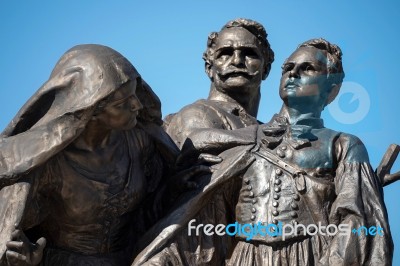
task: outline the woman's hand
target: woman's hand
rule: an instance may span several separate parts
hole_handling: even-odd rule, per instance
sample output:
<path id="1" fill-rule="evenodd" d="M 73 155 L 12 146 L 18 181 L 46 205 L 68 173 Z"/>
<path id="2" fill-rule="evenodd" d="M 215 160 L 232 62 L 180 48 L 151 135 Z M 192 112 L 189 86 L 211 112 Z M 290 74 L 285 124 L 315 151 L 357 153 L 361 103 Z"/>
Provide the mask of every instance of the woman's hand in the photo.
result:
<path id="1" fill-rule="evenodd" d="M 43 237 L 37 240 L 36 244 L 31 243 L 22 230 L 16 228 L 11 235 L 11 240 L 6 243 L 7 250 L 6 253 L 6 258 L 9 266 L 30 266 L 37 265 L 41 262 L 44 248 L 46 244 L 46 239 Z"/>

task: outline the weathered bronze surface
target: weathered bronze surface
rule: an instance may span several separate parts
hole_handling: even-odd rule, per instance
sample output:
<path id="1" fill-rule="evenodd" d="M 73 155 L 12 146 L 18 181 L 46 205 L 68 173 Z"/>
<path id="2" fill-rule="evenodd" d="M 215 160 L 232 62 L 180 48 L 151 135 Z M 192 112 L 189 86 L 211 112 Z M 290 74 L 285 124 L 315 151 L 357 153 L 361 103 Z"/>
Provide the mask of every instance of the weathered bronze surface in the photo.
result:
<path id="1" fill-rule="evenodd" d="M 212 32 L 208 38 L 206 50 L 203 55 L 205 62 L 205 70 L 211 81 L 211 85 L 208 98 L 199 100 L 185 107 L 177 113 L 168 116 L 164 126 L 169 134 L 180 148 L 189 134 L 205 128 L 232 130 L 258 124 L 256 118 L 261 94 L 260 89 L 261 83 L 268 75 L 274 58 L 274 54 L 267 39 L 267 33 L 263 26 L 257 22 L 247 19 L 235 19 L 225 24 L 219 32 Z M 234 238 L 227 236 L 208 236 L 204 235 L 188 237 L 186 231 L 182 231 L 178 241 L 173 244 L 175 249 L 181 250 L 178 264 L 188 264 L 192 265 L 209 264 L 219 265 L 224 261 L 228 251 L 233 245 Z M 218 224 L 226 224 L 233 222 L 234 204 L 236 200 L 231 197 L 240 185 L 238 182 L 233 182 L 220 189 L 207 206 L 203 208 L 195 218 L 203 223 Z M 209 177 L 199 177 L 200 188 L 205 185 Z M 191 191 L 183 197 L 183 202 L 197 192 Z"/>
<path id="2" fill-rule="evenodd" d="M 228 22 L 219 32 L 213 32 L 208 36 L 207 48 L 203 55 L 206 72 L 211 81 L 211 86 L 208 98 L 199 100 L 183 108 L 178 113 L 167 116 L 164 126 L 167 132 L 180 148 L 189 134 L 198 129 L 206 128 L 227 129 L 236 129 L 257 124 L 257 114 L 261 95 L 260 88 L 261 83 L 268 75 L 274 58 L 274 54 L 270 47 L 264 27 L 257 22 L 247 19 L 237 19 Z"/>
<path id="3" fill-rule="evenodd" d="M 236 239 L 226 251 L 224 260 L 215 264 L 206 262 L 200 265 L 392 265 L 393 245 L 382 192 L 383 183 L 370 166 L 367 152 L 362 142 L 355 136 L 325 128 L 321 115 L 324 107 L 334 100 L 340 88 L 344 75 L 341 48 L 322 39 L 313 39 L 300 45 L 284 63 L 279 93 L 283 101 L 282 109 L 269 123 L 236 130 L 205 129 L 195 131 L 189 135 L 183 146 L 183 153 L 190 157 L 206 152 L 217 155 L 224 160 L 216 166 L 209 183 L 194 197 L 170 216 L 160 221 L 159 236 L 134 260 L 137 265 L 196 265 L 187 261 L 193 249 L 182 244 L 183 231 L 187 232 L 188 222 L 196 217 L 196 224 L 206 223 L 198 213 L 203 213 L 217 195 L 238 194 L 223 199 L 234 199 L 229 203 L 235 205 L 235 212 L 230 220 L 237 221 L 239 225 L 302 224 L 298 232 L 284 238 L 280 235 L 255 235 L 250 239 L 245 235 L 237 235 Z M 350 229 L 375 226 L 380 228 L 383 235 L 342 234 L 330 235 L 305 230 L 310 225 L 330 226 L 348 225 Z M 214 250 L 207 250 L 205 243 L 199 243 L 195 259 L 205 261 Z M 239 191 L 225 189 L 227 184 L 232 184 L 239 179 L 240 185 Z M 384 166 L 392 164 L 393 156 L 389 154 L 384 161 Z M 185 224 L 180 228 L 174 224 Z"/>
<path id="4" fill-rule="evenodd" d="M 398 145 L 391 145 L 377 170 L 373 172 L 364 144 L 355 136 L 326 128 L 321 117 L 324 108 L 334 100 L 340 89 L 344 77 L 341 49 L 323 39 L 312 39 L 300 45 L 284 63 L 279 91 L 283 104 L 281 110 L 266 125 L 256 120 L 260 96 L 260 84 L 268 75 L 274 55 L 269 45 L 264 27 L 253 20 L 237 19 L 227 23 L 219 32 L 210 34 L 204 56 L 206 72 L 212 82 L 208 99 L 198 101 L 167 117 L 163 125 L 159 99 L 127 59 L 113 49 L 99 45 L 79 45 L 66 52 L 57 63 L 49 79 L 26 103 L 0 136 L 0 265 L 355 265 L 392 265 L 393 245 L 383 195 L 382 187 L 400 178 L 400 173 L 389 174 L 400 149 Z M 276 227 L 264 227 L 270 234 L 253 234 L 249 238 L 250 227 L 234 237 L 226 235 L 188 234 L 188 225 L 194 218 L 196 224 L 235 224 L 243 226 L 300 225 L 294 234 L 274 234 Z M 377 227 L 385 234 L 332 234 L 307 230 L 312 225 L 324 227 L 346 225 L 351 229 Z"/>
<path id="5" fill-rule="evenodd" d="M 154 192 L 165 184 L 164 176 L 173 165 L 178 150 L 161 128 L 161 113 L 159 100 L 128 60 L 110 48 L 98 45 L 80 45 L 71 49 L 63 55 L 56 65 L 48 81 L 27 102 L 2 134 L 0 144 L 1 189 L 0 194 L 0 255 L 4 264 L 17 265 L 35 265 L 41 260 L 43 265 L 129 265 L 133 259 L 133 247 L 139 237 L 163 210 L 168 202 L 160 191 Z M 42 258 L 42 252 L 47 239 L 47 244 Z M 39 237 L 37 244 L 33 245 Z"/>

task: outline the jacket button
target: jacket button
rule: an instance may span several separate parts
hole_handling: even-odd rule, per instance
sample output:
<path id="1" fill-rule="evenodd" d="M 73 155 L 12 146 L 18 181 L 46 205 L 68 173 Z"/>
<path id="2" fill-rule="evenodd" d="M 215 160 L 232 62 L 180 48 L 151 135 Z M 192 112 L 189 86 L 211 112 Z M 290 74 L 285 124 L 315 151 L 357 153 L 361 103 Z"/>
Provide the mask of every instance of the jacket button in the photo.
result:
<path id="1" fill-rule="evenodd" d="M 274 183 L 277 185 L 280 185 L 281 184 L 281 180 L 279 179 L 275 179 Z"/>
<path id="2" fill-rule="evenodd" d="M 281 169 L 280 170 L 279 168 L 275 170 L 276 175 L 280 176 L 281 174 L 282 176 L 282 172 L 283 173 Z"/>
<path id="3" fill-rule="evenodd" d="M 297 204 L 293 202 L 292 204 L 291 202 L 291 207 L 292 209 L 297 210 L 298 208 L 298 204 Z"/>
<path id="4" fill-rule="evenodd" d="M 275 209 L 272 213 L 273 216 L 278 216 L 279 214 L 280 213 L 276 210 Z"/>
<path id="5" fill-rule="evenodd" d="M 252 202 L 253 204 L 257 203 L 257 199 L 253 199 Z"/>
<path id="6" fill-rule="evenodd" d="M 290 216 L 293 218 L 297 218 L 298 216 L 296 212 L 290 212 Z"/>
<path id="7" fill-rule="evenodd" d="M 274 194 L 273 198 L 276 200 L 278 200 L 280 198 L 279 194 Z"/>
<path id="8" fill-rule="evenodd" d="M 279 187 L 275 187 L 274 190 L 276 192 L 280 192 L 281 190 L 281 188 Z"/>
<path id="9" fill-rule="evenodd" d="M 300 199 L 300 196 L 297 194 L 296 194 L 292 197 L 297 201 L 301 200 Z"/>
<path id="10" fill-rule="evenodd" d="M 256 216 L 255 218 L 255 215 L 252 215 L 251 218 L 251 220 L 255 220 Z"/>
<path id="11" fill-rule="evenodd" d="M 251 191 L 249 194 L 250 197 L 254 197 L 254 193 Z"/>
<path id="12" fill-rule="evenodd" d="M 284 158 L 285 157 L 285 153 L 281 150 L 277 150 L 277 154 L 279 157 Z"/>
<path id="13" fill-rule="evenodd" d="M 252 208 L 251 212 L 254 213 L 256 212 L 256 209 L 254 208 Z"/>
<path id="14" fill-rule="evenodd" d="M 273 205 L 272 203 L 273 207 L 278 207 L 279 203 L 275 201 L 274 203 L 273 201 Z"/>
<path id="15" fill-rule="evenodd" d="M 250 182 L 249 178 L 244 178 L 244 182 L 247 184 L 251 183 Z"/>
<path id="16" fill-rule="evenodd" d="M 273 219 L 272 222 L 274 224 L 278 224 L 278 221 L 275 219 Z"/>
<path id="17" fill-rule="evenodd" d="M 252 186 L 250 185 L 248 185 L 247 188 L 248 190 L 252 190 Z"/>

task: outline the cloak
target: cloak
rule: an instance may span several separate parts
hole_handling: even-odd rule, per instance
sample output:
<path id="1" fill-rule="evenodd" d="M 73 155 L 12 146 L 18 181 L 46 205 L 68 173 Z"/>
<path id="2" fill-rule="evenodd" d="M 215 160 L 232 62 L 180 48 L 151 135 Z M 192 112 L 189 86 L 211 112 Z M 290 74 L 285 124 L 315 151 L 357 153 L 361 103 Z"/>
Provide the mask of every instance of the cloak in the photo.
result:
<path id="1" fill-rule="evenodd" d="M 80 135 L 92 117 L 98 103 L 104 100 L 125 83 L 131 80 L 137 80 L 137 89 L 136 93 L 143 106 L 138 115 L 138 125 L 154 138 L 157 146 L 167 163 L 173 164 L 178 151 L 170 139 L 161 129 L 161 105 L 158 98 L 151 89 L 141 78 L 137 71 L 127 59 L 113 49 L 102 45 L 89 44 L 75 46 L 69 50 L 60 58 L 52 72 L 48 81 L 27 101 L 0 136 L 0 263 L 5 260 L 6 243 L 10 240 L 10 235 L 14 228 L 22 226 L 27 201 L 29 200 L 31 188 L 31 177 L 30 173 L 43 164 L 66 147 Z M 24 223 L 23 231 L 36 225 Z"/>

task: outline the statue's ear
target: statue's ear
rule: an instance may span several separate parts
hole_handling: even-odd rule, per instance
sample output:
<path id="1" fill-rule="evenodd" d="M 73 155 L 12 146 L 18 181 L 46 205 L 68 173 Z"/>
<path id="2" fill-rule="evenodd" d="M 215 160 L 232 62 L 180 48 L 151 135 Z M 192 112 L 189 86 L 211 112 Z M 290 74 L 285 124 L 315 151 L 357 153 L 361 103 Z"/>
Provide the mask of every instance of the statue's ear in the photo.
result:
<path id="1" fill-rule="evenodd" d="M 332 84 L 332 86 L 327 98 L 325 105 L 325 106 L 331 103 L 337 96 L 339 92 L 341 85 L 342 84 L 334 84 L 336 83 Z"/>
<path id="2" fill-rule="evenodd" d="M 213 74 L 212 64 L 210 62 L 206 61 L 205 64 L 205 71 L 208 76 L 211 80 L 212 82 L 213 80 L 213 76 L 214 72 Z"/>

